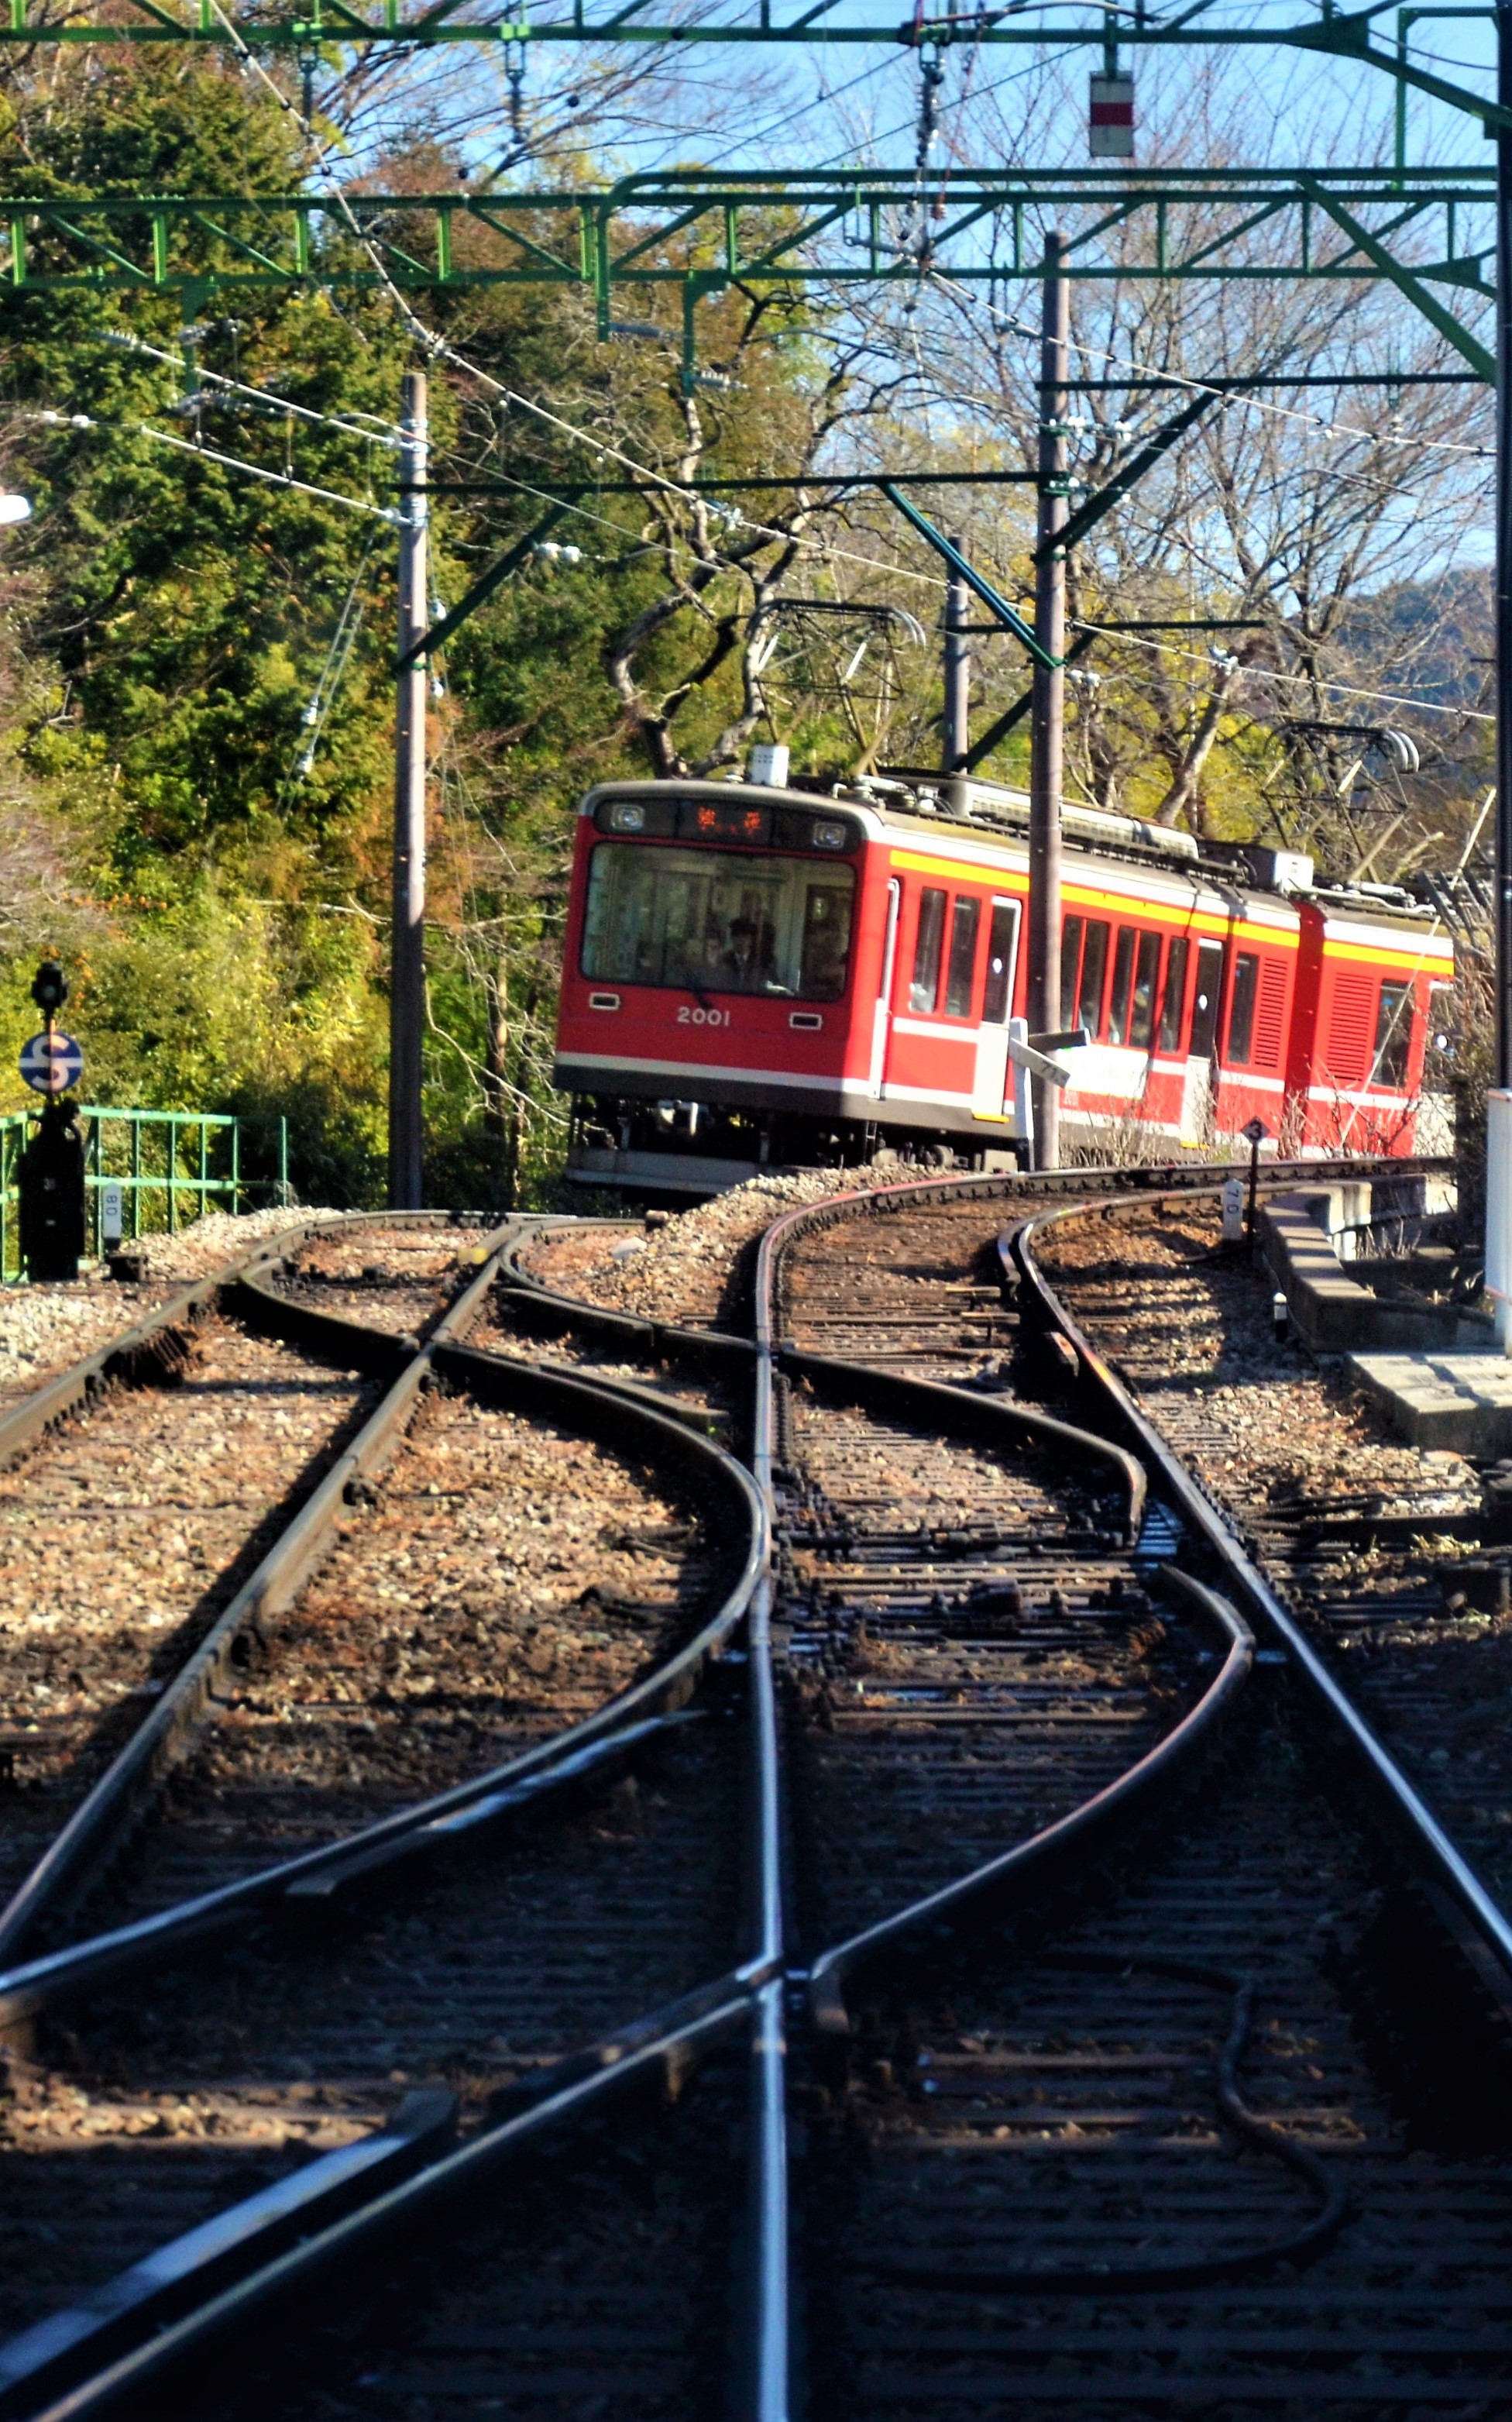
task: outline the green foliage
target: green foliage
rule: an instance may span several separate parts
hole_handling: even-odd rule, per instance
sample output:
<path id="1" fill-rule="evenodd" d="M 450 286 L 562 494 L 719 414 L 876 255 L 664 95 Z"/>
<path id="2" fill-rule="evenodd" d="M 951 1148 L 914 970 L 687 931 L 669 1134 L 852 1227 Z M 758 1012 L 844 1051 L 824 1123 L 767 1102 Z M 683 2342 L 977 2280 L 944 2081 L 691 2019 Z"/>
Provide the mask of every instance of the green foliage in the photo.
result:
<path id="1" fill-rule="evenodd" d="M 26 838 L 0 824 L 0 862 L 14 876 L 42 836 L 41 874 L 18 885 L 0 952 L 0 1046 L 8 1070 L 34 1020 L 25 987 L 40 948 L 62 951 L 77 981 L 69 1016 L 88 1048 L 87 1090 L 103 1101 L 237 1111 L 252 1123 L 251 1163 L 272 1172 L 278 1116 L 291 1119 L 299 1190 L 318 1200 L 371 1200 L 382 1187 L 396 551 L 391 526 L 307 490 L 395 506 L 393 429 L 414 339 L 387 295 L 350 285 L 280 289 L 226 319 L 210 277 L 190 308 L 148 291 L 12 298 L 0 335 L 8 481 L 33 497 L 35 519 L 3 541 L 19 650 L 0 741 Z M 551 1031 L 573 807 L 590 781 L 666 761 L 728 760 L 750 727 L 742 663 L 755 587 L 780 557 L 781 543 L 607 490 L 558 534 L 583 546 L 580 565 L 532 558 L 458 636 L 435 716 L 427 1095 L 431 1190 L 475 1202 L 550 1183 L 565 1133 L 565 1107 L 550 1089 Z M 825 374 L 800 305 L 779 292 L 727 297 L 701 307 L 701 348 L 740 374 L 728 394 L 691 408 L 678 393 L 676 346 L 603 346 L 579 290 L 462 289 L 424 307 L 486 372 L 672 476 L 770 469 L 806 458 L 823 432 Z M 291 192 L 309 174 L 297 122 L 222 58 L 145 52 L 18 69 L 0 102 L 0 161 L 11 191 Z M 439 504 L 432 516 L 434 587 L 447 606 L 545 510 L 532 491 L 591 475 L 595 456 L 564 431 L 431 364 L 432 476 L 495 474 L 502 497 Z M 303 422 L 200 383 L 213 370 L 341 421 Z M 450 165 L 419 148 L 384 175 L 432 186 Z M 294 475 L 303 488 L 252 479 L 215 453 Z M 0 1074 L 0 1102 L 20 1100 L 19 1079 Z M 503 242 L 473 226 L 463 245 Z"/>

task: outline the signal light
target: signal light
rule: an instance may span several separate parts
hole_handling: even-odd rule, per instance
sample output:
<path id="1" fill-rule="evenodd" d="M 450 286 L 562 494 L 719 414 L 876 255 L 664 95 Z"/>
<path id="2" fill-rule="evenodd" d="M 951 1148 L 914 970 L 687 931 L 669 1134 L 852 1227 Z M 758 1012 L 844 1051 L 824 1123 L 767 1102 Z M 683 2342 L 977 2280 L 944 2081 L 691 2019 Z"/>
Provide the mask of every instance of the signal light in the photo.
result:
<path id="1" fill-rule="evenodd" d="M 61 967 L 55 961 L 46 960 L 40 965 L 31 986 L 31 998 L 45 1016 L 55 1017 L 67 1002 L 70 993 L 70 986 Z"/>

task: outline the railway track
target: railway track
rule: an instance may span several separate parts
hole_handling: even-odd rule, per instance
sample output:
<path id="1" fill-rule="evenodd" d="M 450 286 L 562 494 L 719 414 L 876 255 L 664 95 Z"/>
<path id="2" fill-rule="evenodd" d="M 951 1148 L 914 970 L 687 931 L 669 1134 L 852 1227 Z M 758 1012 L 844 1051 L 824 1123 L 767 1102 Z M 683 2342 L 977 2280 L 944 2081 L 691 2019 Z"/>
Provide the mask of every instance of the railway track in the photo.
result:
<path id="1" fill-rule="evenodd" d="M 0 2012 L 61 2044 L 79 2079 L 160 2077 L 210 2109 L 307 2085 L 306 2212 L 184 2276 L 149 2341 L 117 2322 L 0 2411 L 78 2414 L 159 2395 L 164 2372 L 280 2298 L 301 2298 L 297 2325 L 250 2350 L 234 2382 L 195 2369 L 196 2413 L 724 2414 L 1192 2412 L 1353 2417 L 1512 2411 L 1512 2108 L 1506 2093 L 1509 1951 L 1498 1906 L 1183 1466 L 1102 1366 L 1036 1279 L 1033 1218 L 1117 1185 L 1079 1173 L 1037 1186 L 949 1184 L 798 1209 L 768 1232 L 754 1276 L 755 1341 L 542 1288 L 522 1226 L 476 1292 L 472 1352 L 432 1343 L 440 1408 L 528 1401 L 534 1426 L 656 1444 L 686 1490 L 714 1490 L 727 1556 L 743 1486 L 721 1441 L 746 1453 L 772 1517 L 773 1562 L 748 1553 L 704 1631 L 728 1647 L 682 1706 L 674 1620 L 643 1644 L 655 1734 L 622 1691 L 569 1791 L 546 1788 L 456 1864 L 405 1800 L 448 1754 L 422 1730 L 411 1764 L 383 1761 L 376 1860 L 316 1841 L 304 1892 L 265 1895 L 213 1961 L 154 1895 L 242 1858 L 243 1805 L 214 1847 L 216 1777 L 186 1759 L 184 1807 L 150 1826 L 180 1864 L 132 1848 L 117 1872 L 174 1939 L 174 2007 L 109 1945 L 74 1944 L 0 1980 Z M 309 1342 L 380 1291 L 338 1236 L 268 1287 Z M 553 1706 L 526 1711 L 536 1777 L 550 1786 L 585 1663 L 572 1647 Z M 439 1338 L 420 1253 L 366 1337 Z M 411 1506 L 402 1548 L 341 1578 L 366 1603 L 380 1574 L 437 1565 L 456 1518 L 421 1536 Z M 343 2134 L 385 2190 L 322 2178 L 321 2142 Z M 679 1652 L 711 1595 L 694 1552 Z M 541 1507 L 580 1481 L 581 1449 Z M 473 2187 L 508 2162 L 507 2197 Z"/>
<path id="2" fill-rule="evenodd" d="M 866 1997 L 851 1992 L 844 2091 L 816 2064 L 807 2186 L 794 2198 L 810 2276 L 808 2320 L 816 2393 L 841 2409 L 935 2414 L 974 2406 L 1054 2413 L 1499 2411 L 1512 2399 L 1500 2266 L 1512 2225 L 1512 2170 L 1505 2160 L 1504 1977 L 1389 1770 L 1369 1767 L 1269 1625 L 1256 1668 L 1207 1769 L 1162 1798 L 1159 1820 L 1031 1903 L 941 1940 L 923 1907 Z M 812 1217 L 770 1245 L 775 1324 L 790 1373 L 820 1356 L 847 1357 L 900 1410 L 911 1380 L 965 1374 L 994 1406 L 1026 1387 L 1018 1321 L 1037 1310 L 1036 1343 L 1054 1304 L 1027 1300 L 1032 1260 L 1021 1250 L 1017 1305 L 1003 1302 L 1000 1210 L 968 1188 L 895 1194 L 879 1218 Z M 1096 1358 L 1083 1354 L 1071 1415 L 1138 1454 L 1153 1488 L 1147 1548 L 1264 1617 L 1172 1481 L 1179 1472 L 1102 1392 Z M 1307 2188 L 1279 2145 L 1236 2131 L 1215 2091 L 1224 2034 L 1246 1990 L 1253 1995 L 1239 2079 L 1243 2100 L 1320 2169 Z M 833 1871 L 843 1836 L 820 1805 L 799 1834 L 821 1877 Z M 927 1435 L 917 1422 L 890 1475 L 898 1498 L 918 1492 Z M 1085 1264 L 1112 1292 L 1119 1261 L 1099 1215 Z M 813 1978 L 834 1958 L 821 1911 L 799 1956 Z M 1013 1226 L 1057 1206 L 1030 1186 L 1012 1203 Z M 996 1782 L 1005 1798 L 1025 1755 L 1004 1748 Z M 1288 2227 L 1317 2232 L 1291 2260 L 1275 2256 Z M 795 1805 L 803 1807 L 806 1778 L 793 1759 Z M 927 1808 L 899 1830 L 916 1840 Z"/>
<path id="3" fill-rule="evenodd" d="M 717 1675 L 694 1706 L 683 1704 L 740 1618 L 765 1536 L 750 1484 L 716 1446 L 651 1408 L 461 1343 L 484 1304 L 505 1232 L 458 1258 L 458 1235 L 348 1226 L 276 1253 L 233 1295 L 239 1334 L 367 1379 L 366 1419 L 173 1681 L 176 1720 L 132 1737 L 88 1800 L 89 1847 L 71 1861 L 71 1899 L 34 1869 L 31 1927 L 0 1975 L 0 2013 L 9 2048 L 3 2320 L 19 2332 L 0 2352 L 0 2412 L 30 2413 L 160 2397 L 164 2362 L 236 2312 L 381 2223 L 387 2198 L 462 2208 L 469 2181 L 501 2162 L 527 2163 L 543 2112 L 591 2133 L 605 2089 L 662 2096 L 680 2084 L 693 2051 L 740 2015 L 741 1727 Z M 638 2313 L 587 2358 L 604 2375 L 628 2352 L 656 2375 L 667 2364 Z M 728 2211 L 725 2163 L 688 2187 Z M 70 1940 L 49 1943 L 42 1921 L 70 1910 Z M 563 2199 L 560 2152 L 538 2200 Z"/>
<path id="4" fill-rule="evenodd" d="M 1245 1253 L 1223 1250 L 1208 1205 L 1126 1206 L 1095 1219 L 1058 1218 L 1035 1229 L 1030 1245 L 1042 1275 L 1091 1347 L 1111 1356 L 1136 1402 L 1321 1651 L 1504 1907 L 1512 1907 L 1512 1857 L 1504 1811 L 1512 1806 L 1512 1750 L 1485 1714 L 1512 1686 L 1507 1581 L 1512 1528 L 1500 1482 L 1452 1453 L 1421 1455 L 1395 1440 L 1341 1371 L 1318 1366 L 1272 1325 L 1269 1282 Z"/>

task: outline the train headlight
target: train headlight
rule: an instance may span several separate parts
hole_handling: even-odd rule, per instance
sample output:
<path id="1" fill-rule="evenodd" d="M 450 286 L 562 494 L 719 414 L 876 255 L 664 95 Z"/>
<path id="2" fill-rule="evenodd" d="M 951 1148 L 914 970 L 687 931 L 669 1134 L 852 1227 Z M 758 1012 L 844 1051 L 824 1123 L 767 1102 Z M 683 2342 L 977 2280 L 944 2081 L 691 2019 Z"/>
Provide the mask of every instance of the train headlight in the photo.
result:
<path id="1" fill-rule="evenodd" d="M 608 821 L 610 828 L 616 832 L 641 833 L 646 829 L 646 810 L 643 802 L 632 800 L 622 800 L 612 803 Z"/>
<path id="2" fill-rule="evenodd" d="M 818 820 L 812 827 L 812 841 L 816 848 L 845 851 L 850 841 L 850 829 L 845 823 Z"/>

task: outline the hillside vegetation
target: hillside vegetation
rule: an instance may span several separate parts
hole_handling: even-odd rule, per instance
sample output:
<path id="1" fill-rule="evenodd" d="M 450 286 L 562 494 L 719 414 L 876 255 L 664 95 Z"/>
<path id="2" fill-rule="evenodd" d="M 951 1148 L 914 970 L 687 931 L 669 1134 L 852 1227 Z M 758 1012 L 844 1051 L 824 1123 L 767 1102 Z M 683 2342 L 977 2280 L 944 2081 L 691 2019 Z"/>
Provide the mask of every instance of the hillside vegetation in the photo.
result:
<path id="1" fill-rule="evenodd" d="M 36 1020 L 25 991 L 39 951 L 65 959 L 94 1099 L 235 1111 L 250 1124 L 250 1163 L 271 1172 L 277 1117 L 290 1118 L 296 1186 L 307 1199 L 365 1203 L 382 1191 L 395 539 L 388 523 L 171 446 L 170 435 L 292 473 L 310 488 L 392 507 L 400 376 L 426 361 L 390 297 L 340 281 L 203 303 L 186 355 L 179 301 L 144 292 L 11 295 L 0 337 L 6 484 L 32 497 L 34 520 L 0 536 L 5 578 L 0 665 L 0 1108 L 23 1102 L 14 1052 Z M 599 342 L 587 296 L 571 287 L 482 287 L 417 298 L 426 317 L 471 364 L 559 417 L 548 421 L 459 370 L 430 364 L 434 479 L 495 484 L 435 503 L 433 588 L 445 606 L 539 516 L 556 480 L 602 480 L 555 533 L 582 557 L 532 556 L 458 635 L 439 673 L 432 722 L 428 1183 L 434 1200 L 492 1203 L 550 1185 L 566 1122 L 546 1080 L 572 807 L 589 783 L 612 774 L 725 769 L 770 733 L 813 774 L 938 757 L 935 562 L 873 496 L 821 511 L 821 472 L 845 464 L 982 464 L 982 429 L 967 416 L 923 423 L 896 354 L 835 301 L 766 284 L 700 305 L 700 354 L 719 382 L 679 392 L 674 301 L 647 289 L 668 341 Z M 299 125 L 227 66 L 199 55 L 65 53 L 13 73 L 0 102 L 0 157 L 10 194 L 290 192 L 311 173 Z M 1338 794 L 1342 747 L 1298 736 L 1217 675 L 1155 645 L 1077 693 L 1070 754 L 1078 782 L 1098 795 L 1225 834 L 1270 830 L 1358 856 L 1368 782 Z M 1395 851 L 1455 853 L 1487 750 L 1482 724 L 1437 731 L 1422 792 L 1402 799 Z M 1380 676 L 1446 626 L 1430 591 L 1409 581 L 1373 615 L 1343 590 L 1313 649 L 1320 679 L 1344 641 Z M 1030 534 L 1022 488 L 946 506 L 992 575 L 1023 595 Z M 740 514 L 614 486 L 619 464 L 574 439 L 573 429 L 668 477 L 790 476 Z M 1088 553 L 1078 602 L 1086 615 L 1157 614 L 1175 591 L 1160 558 L 1135 564 Z M 1473 643 L 1485 620 L 1474 578 L 1457 595 L 1447 702 L 1471 708 L 1485 687 Z M 926 630 L 802 621 L 782 608 L 803 597 L 907 606 Z M 455 181 L 457 162 L 417 142 L 382 162 L 374 183 L 431 192 Z M 1278 579 L 1262 637 L 1234 653 L 1263 674 L 1283 661 L 1299 606 Z M 980 650 L 975 711 L 996 714 L 1023 684 L 1018 662 Z M 195 362 L 324 417 L 297 422 L 246 396 L 201 389 Z M 1232 610 L 1233 580 L 1218 573 L 1178 606 Z M 1022 778 L 1024 724 L 984 769 Z M 865 676 L 844 669 L 870 629 Z"/>

